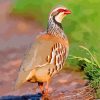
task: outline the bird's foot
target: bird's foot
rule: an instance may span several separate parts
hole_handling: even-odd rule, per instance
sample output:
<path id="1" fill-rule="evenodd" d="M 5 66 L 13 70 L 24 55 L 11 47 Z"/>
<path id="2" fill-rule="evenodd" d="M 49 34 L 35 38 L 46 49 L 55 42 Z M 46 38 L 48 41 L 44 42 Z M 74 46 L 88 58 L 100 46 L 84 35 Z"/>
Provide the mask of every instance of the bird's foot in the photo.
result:
<path id="1" fill-rule="evenodd" d="M 48 89 L 44 89 L 46 90 L 42 92 L 43 95 L 47 95 L 52 93 L 53 89 L 51 88 L 46 88 Z"/>
<path id="2" fill-rule="evenodd" d="M 46 91 L 42 91 L 43 96 L 44 96 L 48 95 L 48 89 L 44 90 Z"/>

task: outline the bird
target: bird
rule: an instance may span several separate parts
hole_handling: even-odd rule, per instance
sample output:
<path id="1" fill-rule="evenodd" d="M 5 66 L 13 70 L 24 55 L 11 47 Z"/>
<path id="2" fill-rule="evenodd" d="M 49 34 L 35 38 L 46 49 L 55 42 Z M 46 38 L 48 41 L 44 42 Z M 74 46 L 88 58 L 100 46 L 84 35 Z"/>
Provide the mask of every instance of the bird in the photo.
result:
<path id="1" fill-rule="evenodd" d="M 19 69 L 18 75 L 17 79 L 15 83 L 15 89 L 17 89 L 21 87 L 24 83 L 29 82 L 33 83 L 37 83 L 39 87 L 42 94 L 49 94 L 48 89 L 51 78 L 60 71 L 63 67 L 66 59 L 68 55 L 69 49 L 69 44 L 67 36 L 65 34 L 61 23 L 63 19 L 66 15 L 71 14 L 71 11 L 65 7 L 63 6 L 58 6 L 54 8 L 53 9 L 50 13 L 48 18 L 48 22 L 46 31 L 41 34 L 40 34 L 36 37 L 34 42 L 32 44 L 30 48 L 28 48 L 27 52 L 26 52 L 23 60 Z M 46 83 L 46 85 L 44 88 L 44 83 Z"/>

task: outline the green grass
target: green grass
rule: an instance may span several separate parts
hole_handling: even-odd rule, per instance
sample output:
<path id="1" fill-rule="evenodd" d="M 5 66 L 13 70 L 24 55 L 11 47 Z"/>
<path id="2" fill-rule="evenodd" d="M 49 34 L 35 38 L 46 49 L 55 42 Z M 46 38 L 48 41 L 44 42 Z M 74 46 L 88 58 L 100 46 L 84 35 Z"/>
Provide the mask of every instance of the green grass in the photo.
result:
<path id="1" fill-rule="evenodd" d="M 72 14 L 67 16 L 64 20 L 63 23 L 64 30 L 68 37 L 70 42 L 70 54 L 79 56 L 82 55 L 83 57 L 88 55 L 82 52 L 83 51 L 78 48 L 79 45 L 83 45 L 90 49 L 92 53 L 96 56 L 99 62 L 100 62 L 100 32 L 99 34 L 100 30 L 100 0 L 85 0 L 87 1 L 81 0 L 16 0 L 16 2 L 14 4 L 13 10 L 12 12 L 19 14 L 21 14 L 23 16 L 30 16 L 39 22 L 45 27 L 47 27 L 46 24 L 47 26 L 48 15 L 52 8 L 56 6 L 57 5 L 63 5 L 70 9 L 72 12 Z"/>
<path id="2" fill-rule="evenodd" d="M 76 59 L 77 64 L 84 73 L 85 74 L 85 78 L 89 81 L 89 84 L 87 85 L 89 85 L 94 89 L 96 98 L 99 98 L 100 100 L 100 63 L 98 61 L 90 51 L 90 50 L 83 46 L 81 46 L 81 49 L 85 50 L 83 51 L 85 52 L 89 55 L 88 56 L 87 58 L 83 57 L 70 55 L 70 61 L 72 58 L 72 61 L 75 61 Z"/>

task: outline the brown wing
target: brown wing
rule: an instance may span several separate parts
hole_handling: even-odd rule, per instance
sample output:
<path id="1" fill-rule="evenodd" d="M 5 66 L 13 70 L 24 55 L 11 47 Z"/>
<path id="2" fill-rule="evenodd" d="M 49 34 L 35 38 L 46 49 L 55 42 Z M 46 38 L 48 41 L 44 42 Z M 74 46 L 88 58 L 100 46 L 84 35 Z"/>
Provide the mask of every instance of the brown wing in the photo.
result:
<path id="1" fill-rule="evenodd" d="M 25 82 L 26 80 L 26 78 L 32 69 L 36 69 L 35 68 L 40 66 L 41 68 L 41 65 L 46 64 L 48 62 L 47 59 L 48 55 L 50 55 L 50 53 L 52 49 L 52 48 L 56 42 L 61 42 L 60 39 L 58 39 L 54 37 L 47 35 L 41 35 L 43 36 L 39 36 L 28 51 L 27 52 L 25 56 L 24 60 L 20 68 L 20 69 L 17 81 L 16 80 L 16 85 L 19 84 L 21 84 Z"/>
<path id="2" fill-rule="evenodd" d="M 62 68 L 64 64 L 65 60 L 66 56 L 67 58 L 68 52 L 68 47 L 66 48 L 67 47 L 60 43 L 55 43 L 52 48 L 52 50 L 49 56 L 48 57 L 47 61 L 51 64 L 53 64 L 55 67 L 55 72 L 54 69 L 51 67 L 49 70 L 49 72 L 50 76 L 54 75 L 56 71 L 57 72 L 60 71 Z"/>

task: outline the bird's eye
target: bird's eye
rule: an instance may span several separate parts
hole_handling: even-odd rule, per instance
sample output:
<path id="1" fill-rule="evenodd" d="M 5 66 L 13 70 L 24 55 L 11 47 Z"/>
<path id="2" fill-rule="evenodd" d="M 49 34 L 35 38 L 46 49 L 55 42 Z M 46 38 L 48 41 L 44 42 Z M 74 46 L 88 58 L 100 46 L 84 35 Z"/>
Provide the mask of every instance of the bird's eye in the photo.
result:
<path id="1" fill-rule="evenodd" d="M 65 9 L 58 9 L 58 12 L 65 12 L 67 10 Z"/>

